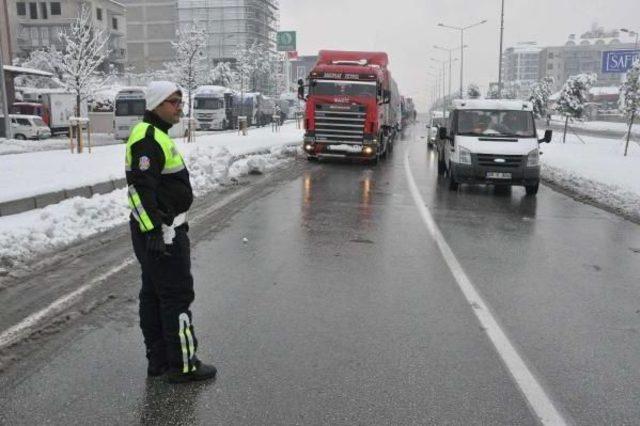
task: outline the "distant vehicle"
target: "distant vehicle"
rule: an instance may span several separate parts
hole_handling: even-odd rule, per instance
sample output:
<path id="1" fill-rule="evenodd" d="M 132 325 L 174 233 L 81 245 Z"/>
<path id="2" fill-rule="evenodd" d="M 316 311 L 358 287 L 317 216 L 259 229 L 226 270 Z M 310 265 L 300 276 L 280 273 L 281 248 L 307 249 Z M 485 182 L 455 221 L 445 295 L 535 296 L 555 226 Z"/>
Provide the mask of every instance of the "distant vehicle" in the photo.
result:
<path id="1" fill-rule="evenodd" d="M 201 86 L 196 89 L 194 96 L 194 110 L 193 115 L 196 121 L 197 129 L 202 130 L 214 129 L 218 130 L 230 128 L 233 122 L 231 117 L 232 113 L 234 94 L 233 90 L 220 86 L 209 86 Z"/>
<path id="2" fill-rule="evenodd" d="M 448 130 L 445 126 L 439 127 L 438 154 L 438 173 L 442 175 L 447 174 L 449 190 L 457 190 L 460 183 L 482 183 L 500 186 L 525 186 L 527 195 L 534 195 L 538 192 L 540 177 L 539 142 L 551 142 L 552 130 L 547 130 L 543 139 L 538 140 L 531 102 L 496 100 L 456 100 L 450 113 Z"/>
<path id="3" fill-rule="evenodd" d="M 23 93 L 24 102 L 20 103 L 17 110 L 23 112 L 28 112 L 27 108 L 35 108 L 31 110 L 34 115 L 39 115 L 51 129 L 52 134 L 61 133 L 68 133 L 69 129 L 69 117 L 77 116 L 76 109 L 76 95 L 72 93 L 58 90 L 36 90 L 28 91 Z M 80 105 L 81 110 L 79 114 L 85 118 L 88 114 L 88 107 L 86 101 L 82 101 Z M 42 105 L 41 109 L 36 106 L 29 106 L 28 103 L 36 103 Z"/>
<path id="4" fill-rule="evenodd" d="M 145 92 L 144 88 L 138 87 L 132 87 L 120 90 L 116 95 L 115 99 L 114 118 L 114 138 L 117 140 L 126 140 L 129 136 L 132 127 L 143 119 L 144 113 L 146 106 Z"/>
<path id="5" fill-rule="evenodd" d="M 259 93 L 257 97 L 258 104 L 256 117 L 257 125 L 262 126 L 269 124 L 273 121 L 273 116 L 276 103 L 272 98 L 265 96 Z"/>
<path id="6" fill-rule="evenodd" d="M 392 149 L 397 130 L 397 119 L 392 106 L 392 101 L 398 94 L 391 91 L 398 91 L 388 68 L 388 55 L 383 52 L 362 52 L 322 50 L 314 67 L 309 74 L 309 91 L 306 101 L 304 147 L 309 160 L 324 158 L 349 158 L 360 159 L 375 164 Z"/>
<path id="7" fill-rule="evenodd" d="M 11 125 L 12 135 L 14 139 L 22 140 L 29 139 L 37 140 L 51 138 L 51 130 L 42 119 L 40 116 L 34 115 L 10 114 L 8 115 L 11 120 Z M 3 128 L 4 126 L 4 117 L 6 116 L 0 114 L 0 120 L 2 123 Z"/>
<path id="8" fill-rule="evenodd" d="M 444 117 L 442 111 L 435 111 L 435 110 L 430 113 L 430 119 L 426 126 L 429 130 L 428 141 L 428 145 L 431 147 L 435 146 L 438 138 L 438 131 L 439 127 L 446 126 L 446 121 L 448 116 L 448 112 Z"/>

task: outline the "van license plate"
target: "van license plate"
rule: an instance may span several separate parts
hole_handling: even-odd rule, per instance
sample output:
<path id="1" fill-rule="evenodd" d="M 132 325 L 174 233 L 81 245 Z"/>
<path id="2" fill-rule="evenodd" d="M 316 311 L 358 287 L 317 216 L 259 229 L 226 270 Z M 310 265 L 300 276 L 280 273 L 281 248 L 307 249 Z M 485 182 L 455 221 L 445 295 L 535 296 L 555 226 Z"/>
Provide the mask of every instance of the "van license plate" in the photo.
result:
<path id="1" fill-rule="evenodd" d="M 512 178 L 512 174 L 510 173 L 496 172 L 487 172 L 486 174 L 486 178 L 491 179 L 510 179 Z"/>

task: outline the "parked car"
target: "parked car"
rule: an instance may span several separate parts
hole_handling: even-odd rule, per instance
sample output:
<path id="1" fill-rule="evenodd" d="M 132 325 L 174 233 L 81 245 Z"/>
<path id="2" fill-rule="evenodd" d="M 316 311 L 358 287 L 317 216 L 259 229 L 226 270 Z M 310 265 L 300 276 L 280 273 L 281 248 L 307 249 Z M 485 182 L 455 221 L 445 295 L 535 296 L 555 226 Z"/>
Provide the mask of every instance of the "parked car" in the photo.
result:
<path id="1" fill-rule="evenodd" d="M 40 116 L 32 115 L 10 114 L 12 135 L 14 139 L 24 140 L 27 139 L 33 139 L 35 140 L 51 138 L 51 130 L 42 119 Z M 4 115 L 0 115 L 0 120 L 2 123 L 2 127 L 4 124 Z"/>
<path id="2" fill-rule="evenodd" d="M 480 183 L 501 186 L 525 186 L 527 195 L 535 195 L 538 190 L 540 178 L 540 161 L 539 142 L 550 142 L 552 135 L 550 130 L 546 131 L 543 139 L 538 140 L 531 102 L 496 100 L 456 100 L 448 120 L 448 128 L 443 126 L 439 128 L 438 149 L 438 174 L 447 174 L 449 190 L 457 190 L 460 183 Z"/>

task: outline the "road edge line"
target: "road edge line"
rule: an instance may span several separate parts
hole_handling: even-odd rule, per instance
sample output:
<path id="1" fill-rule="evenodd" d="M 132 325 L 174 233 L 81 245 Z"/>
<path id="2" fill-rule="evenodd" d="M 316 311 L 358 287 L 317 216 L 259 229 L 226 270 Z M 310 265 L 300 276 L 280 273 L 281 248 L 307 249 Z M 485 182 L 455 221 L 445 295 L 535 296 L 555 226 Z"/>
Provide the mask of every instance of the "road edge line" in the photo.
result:
<path id="1" fill-rule="evenodd" d="M 519 354 L 502 329 L 460 264 L 441 232 L 425 204 L 416 184 L 409 163 L 409 149 L 407 149 L 404 158 L 404 166 L 407 180 L 412 197 L 423 221 L 438 247 L 455 280 L 481 325 L 484 329 L 493 345 L 532 409 L 542 423 L 550 425 L 566 425 L 567 423 Z"/>

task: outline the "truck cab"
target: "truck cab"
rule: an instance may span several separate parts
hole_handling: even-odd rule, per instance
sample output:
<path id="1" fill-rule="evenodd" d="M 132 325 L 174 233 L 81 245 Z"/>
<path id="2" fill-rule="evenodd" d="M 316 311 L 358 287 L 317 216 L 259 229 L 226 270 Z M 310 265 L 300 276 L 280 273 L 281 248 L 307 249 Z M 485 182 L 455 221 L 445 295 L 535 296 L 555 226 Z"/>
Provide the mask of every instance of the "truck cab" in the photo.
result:
<path id="1" fill-rule="evenodd" d="M 221 86 L 201 86 L 196 91 L 194 97 L 194 116 L 198 130 L 220 130 L 229 128 L 230 124 L 228 113 L 233 95 L 233 91 Z"/>
<path id="2" fill-rule="evenodd" d="M 543 139 L 538 139 L 531 103 L 522 101 L 486 100 L 456 100 L 450 112 L 446 126 L 439 127 L 438 150 L 438 172 L 442 175 L 446 174 L 449 190 L 457 190 L 460 183 L 478 184 L 490 184 L 498 186 L 525 186 L 527 195 L 535 195 L 538 190 L 540 178 L 540 160 L 539 143 L 551 141 L 551 131 L 547 130 Z"/>
<path id="3" fill-rule="evenodd" d="M 397 90 L 397 85 L 393 84 L 388 68 L 388 58 L 385 52 L 324 51 L 320 51 L 318 61 L 310 73 L 308 95 L 306 99 L 304 148 L 309 159 L 330 158 L 351 158 L 363 160 L 374 164 L 390 150 L 395 133 L 398 129 L 397 114 L 391 106 L 392 90 Z"/>

